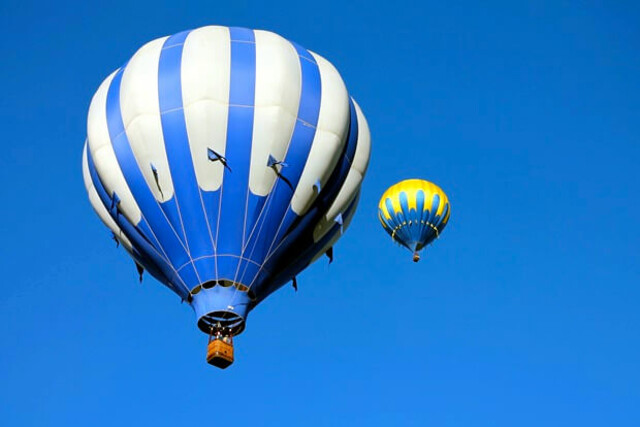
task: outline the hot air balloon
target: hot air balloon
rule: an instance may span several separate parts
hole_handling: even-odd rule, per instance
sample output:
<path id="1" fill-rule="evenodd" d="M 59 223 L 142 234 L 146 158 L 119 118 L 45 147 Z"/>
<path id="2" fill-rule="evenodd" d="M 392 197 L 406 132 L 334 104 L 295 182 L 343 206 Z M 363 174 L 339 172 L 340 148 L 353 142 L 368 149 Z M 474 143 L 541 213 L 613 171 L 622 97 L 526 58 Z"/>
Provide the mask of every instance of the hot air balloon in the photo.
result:
<path id="1" fill-rule="evenodd" d="M 419 251 L 430 243 L 440 235 L 447 224 L 450 216 L 450 204 L 447 196 L 441 188 L 430 182 L 419 179 L 410 179 L 399 182 L 387 189 L 380 200 L 378 216 L 383 227 L 393 240 L 413 252 L 413 261 L 417 263 L 420 259 Z"/>
<path id="2" fill-rule="evenodd" d="M 154 40 L 140 48 L 126 64 L 107 77 L 94 95 L 88 112 L 87 137 L 83 155 L 83 174 L 89 198 L 94 210 L 135 262 L 140 274 L 145 270 L 194 308 L 198 328 L 209 336 L 207 362 L 223 368 L 233 362 L 232 338 L 244 330 L 248 313 L 272 293 L 291 280 L 297 288 L 296 275 L 325 253 L 332 257 L 332 249 L 354 215 L 370 152 L 370 133 L 363 113 L 348 93 L 339 73 L 326 59 L 269 31 L 209 26 Z"/>

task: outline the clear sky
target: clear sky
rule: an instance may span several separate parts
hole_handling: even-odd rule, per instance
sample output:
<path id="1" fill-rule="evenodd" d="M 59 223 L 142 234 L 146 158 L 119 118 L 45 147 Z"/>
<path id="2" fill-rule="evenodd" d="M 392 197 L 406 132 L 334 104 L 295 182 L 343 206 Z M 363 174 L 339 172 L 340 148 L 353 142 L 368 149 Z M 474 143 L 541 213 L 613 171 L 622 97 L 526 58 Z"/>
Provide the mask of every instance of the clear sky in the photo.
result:
<path id="1" fill-rule="evenodd" d="M 4 426 L 184 426 L 195 425 L 316 426 L 640 426 L 640 224 L 640 26 L 638 2 L 583 1 L 479 2 L 350 2 L 140 1 L 84 2 L 3 0 L 0 6 L 0 111 L 2 118 L 0 169 L 0 266 L 0 423 Z M 236 341 L 236 363 L 224 372 L 204 363 L 206 338 L 196 327 L 192 310 L 148 275 L 140 285 L 132 261 L 114 243 L 88 204 L 81 176 L 81 157 L 89 101 L 102 79 L 151 39 L 211 23 L 272 30 L 332 60 L 368 118 L 373 138 L 372 157 L 359 208 L 351 228 L 335 248 L 334 264 L 321 260 L 299 276 L 299 293 L 286 286 L 251 313 L 246 331 Z M 411 262 L 410 253 L 392 244 L 376 219 L 378 198 L 390 184 L 412 176 L 437 182 L 449 195 L 454 210 L 447 230 L 417 265 Z"/>

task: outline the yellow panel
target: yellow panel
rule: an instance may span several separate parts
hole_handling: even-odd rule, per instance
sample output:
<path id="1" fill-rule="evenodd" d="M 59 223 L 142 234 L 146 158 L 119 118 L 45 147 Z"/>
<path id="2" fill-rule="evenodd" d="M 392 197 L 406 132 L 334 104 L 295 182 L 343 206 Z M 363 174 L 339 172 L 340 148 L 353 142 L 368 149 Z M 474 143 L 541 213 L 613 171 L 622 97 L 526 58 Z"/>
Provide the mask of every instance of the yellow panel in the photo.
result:
<path id="1" fill-rule="evenodd" d="M 385 200 L 390 198 L 393 208 L 396 213 L 401 211 L 400 198 L 400 193 L 405 192 L 408 199 L 409 208 L 416 208 L 417 191 L 422 190 L 425 196 L 425 210 L 430 209 L 433 198 L 436 194 L 440 197 L 440 201 L 437 212 L 438 215 L 442 214 L 444 208 L 449 202 L 447 196 L 441 188 L 430 182 L 419 179 L 410 179 L 399 182 L 387 189 L 383 195 L 379 203 L 379 207 L 387 219 L 391 219 L 391 213 L 387 211 Z M 450 209 L 446 217 L 443 222 L 447 221 L 450 214 Z"/>

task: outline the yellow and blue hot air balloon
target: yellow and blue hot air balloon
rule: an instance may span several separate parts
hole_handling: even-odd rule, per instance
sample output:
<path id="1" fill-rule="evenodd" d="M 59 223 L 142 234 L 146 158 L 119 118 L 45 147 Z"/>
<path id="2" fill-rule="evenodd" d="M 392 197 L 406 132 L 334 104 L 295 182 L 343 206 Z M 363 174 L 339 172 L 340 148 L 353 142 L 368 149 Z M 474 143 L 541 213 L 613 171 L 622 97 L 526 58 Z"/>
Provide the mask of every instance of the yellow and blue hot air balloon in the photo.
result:
<path id="1" fill-rule="evenodd" d="M 414 263 L 420 260 L 418 252 L 440 235 L 448 222 L 451 210 L 448 198 L 442 189 L 433 183 L 419 179 L 408 179 L 391 186 L 383 195 L 379 203 L 379 220 L 384 228 L 393 240 L 412 251 Z"/>

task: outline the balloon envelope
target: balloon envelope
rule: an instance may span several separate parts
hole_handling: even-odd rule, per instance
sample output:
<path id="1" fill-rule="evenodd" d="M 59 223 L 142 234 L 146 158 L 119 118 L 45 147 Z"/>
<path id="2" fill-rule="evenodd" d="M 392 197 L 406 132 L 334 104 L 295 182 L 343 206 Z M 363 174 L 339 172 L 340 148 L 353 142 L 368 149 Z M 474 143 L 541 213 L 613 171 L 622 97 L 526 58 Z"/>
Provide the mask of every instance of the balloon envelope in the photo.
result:
<path id="1" fill-rule="evenodd" d="M 450 216 L 450 206 L 448 198 L 442 189 L 436 185 L 427 181 L 419 179 L 409 179 L 398 183 L 387 189 L 380 200 L 378 217 L 385 231 L 398 243 L 414 253 L 414 261 L 420 260 L 417 252 L 437 238 L 446 226 Z"/>
<path id="2" fill-rule="evenodd" d="M 84 179 L 92 207 L 135 261 L 194 308 L 200 329 L 207 332 L 218 322 L 238 333 L 242 332 L 248 312 L 267 296 L 287 282 L 336 243 L 355 212 L 361 183 L 369 161 L 370 137 L 366 120 L 334 67 L 326 59 L 269 31 L 209 26 L 154 40 L 140 48 L 126 64 L 112 73 L 98 89 L 90 104 L 83 162 Z"/>

